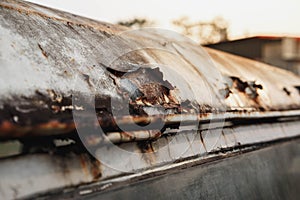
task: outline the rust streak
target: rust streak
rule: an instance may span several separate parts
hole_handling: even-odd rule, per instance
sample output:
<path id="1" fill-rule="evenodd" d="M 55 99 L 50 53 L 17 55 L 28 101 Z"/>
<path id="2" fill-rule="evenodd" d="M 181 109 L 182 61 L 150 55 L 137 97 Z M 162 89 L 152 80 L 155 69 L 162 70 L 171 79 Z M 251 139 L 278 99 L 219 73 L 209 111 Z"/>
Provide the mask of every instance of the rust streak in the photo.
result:
<path id="1" fill-rule="evenodd" d="M 101 166 L 100 160 L 99 162 L 97 159 L 92 159 L 91 166 L 90 171 L 91 169 L 91 175 L 93 176 L 93 180 L 95 181 L 100 179 L 102 175 Z"/>
<path id="2" fill-rule="evenodd" d="M 44 57 L 48 58 L 48 53 L 44 50 L 40 44 L 38 44 L 38 46 L 42 53 Z"/>
<path id="3" fill-rule="evenodd" d="M 80 163 L 82 168 L 85 175 L 88 176 L 89 174 L 89 173 L 86 161 L 86 155 L 82 154 L 81 156 L 80 154 Z"/>
<path id="4" fill-rule="evenodd" d="M 207 149 L 202 135 L 202 132 L 200 132 L 200 137 L 201 143 L 202 143 L 205 150 L 207 151 Z"/>

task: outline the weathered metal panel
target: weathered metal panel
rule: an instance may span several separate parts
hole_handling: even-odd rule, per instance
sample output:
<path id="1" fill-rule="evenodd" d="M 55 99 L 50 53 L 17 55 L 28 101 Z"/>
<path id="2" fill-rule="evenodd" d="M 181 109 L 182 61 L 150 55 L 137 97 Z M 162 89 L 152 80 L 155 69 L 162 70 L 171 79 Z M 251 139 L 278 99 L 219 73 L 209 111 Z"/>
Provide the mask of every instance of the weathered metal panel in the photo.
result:
<path id="1" fill-rule="evenodd" d="M 299 109 L 300 96 L 297 88 L 300 84 L 300 78 L 294 74 L 260 63 L 206 48 L 215 65 L 209 60 L 205 51 L 188 40 L 177 36 L 162 35 L 158 38 L 157 33 L 153 30 L 144 30 L 122 34 L 125 29 L 121 27 L 102 23 L 25 2 L 13 1 L 1 1 L 1 68 L 2 68 L 0 89 L 1 137 L 15 137 L 27 135 L 52 134 L 66 133 L 75 129 L 72 119 L 72 110 L 84 110 L 83 105 L 72 105 L 70 96 L 79 93 L 90 93 L 96 95 L 97 109 L 105 109 L 109 103 L 109 98 L 118 103 L 125 98 L 125 93 L 119 92 L 132 84 L 144 93 L 143 100 L 135 99 L 131 104 L 141 106 L 143 111 L 135 115 L 140 115 L 145 112 L 151 114 L 151 106 L 162 105 L 173 114 L 179 109 L 188 113 L 193 111 L 179 104 L 186 101 L 191 101 L 190 106 L 199 106 L 201 112 L 211 112 L 219 109 L 233 112 L 237 110 L 254 111 L 265 111 Z M 167 92 L 162 87 L 152 88 L 146 84 L 150 81 L 168 86 Z M 136 50 L 120 57 L 114 62 L 110 60 L 126 50 Z M 121 34 L 113 39 L 115 43 L 107 42 L 108 38 Z M 162 99 L 154 99 L 150 97 L 154 94 L 158 96 L 162 95 Z M 103 120 L 104 115 L 99 115 L 99 121 Z M 104 66 L 108 62 L 112 66 Z M 192 88 L 187 93 L 186 88 Z M 157 110 L 153 113 L 162 113 Z M 137 65 L 142 67 L 137 70 Z"/>
<path id="2" fill-rule="evenodd" d="M 161 171 L 191 162 L 196 156 L 200 161 L 230 155 L 237 149 L 242 149 L 280 140 L 299 137 L 300 99 L 300 77 L 286 71 L 264 64 L 206 48 L 202 48 L 182 36 L 155 29 L 129 31 L 125 28 L 92 20 L 21 1 L 2 0 L 0 6 L 0 141 L 17 140 L 24 146 L 20 154 L 13 157 L 0 158 L 0 196 L 6 199 L 26 197 L 55 190 L 63 191 L 87 184 L 110 184 L 116 176 L 128 181 L 132 178 Z M 94 130 L 100 125 L 105 133 L 105 137 Z M 92 153 L 98 158 L 105 155 L 108 160 L 97 160 L 88 154 Z M 83 144 L 92 149 L 89 153 L 84 149 Z M 115 147 L 105 146 L 110 142 L 116 143 Z M 79 123 L 75 123 L 77 114 L 81 117 Z M 95 108 L 92 104 L 91 96 L 95 98 Z M 60 147 L 53 140 L 59 140 Z M 155 125 L 148 126 L 150 122 Z"/>

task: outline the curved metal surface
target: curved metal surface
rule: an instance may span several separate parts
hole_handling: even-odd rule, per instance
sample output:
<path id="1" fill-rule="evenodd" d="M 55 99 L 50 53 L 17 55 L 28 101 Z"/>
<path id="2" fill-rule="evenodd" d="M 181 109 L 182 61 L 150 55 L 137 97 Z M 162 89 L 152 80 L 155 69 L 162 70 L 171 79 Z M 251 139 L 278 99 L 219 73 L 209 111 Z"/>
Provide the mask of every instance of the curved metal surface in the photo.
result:
<path id="1" fill-rule="evenodd" d="M 0 159 L 0 196 L 6 199 L 21 198 L 56 190 L 67 191 L 86 184 L 99 184 L 104 188 L 109 187 L 101 184 L 115 177 L 129 181 L 132 175 L 150 174 L 190 162 L 195 157 L 203 161 L 208 159 L 231 155 L 238 149 L 255 147 L 265 143 L 299 137 L 300 99 L 300 77 L 286 71 L 264 64 L 207 48 L 202 48 L 182 36 L 165 31 L 150 29 L 131 31 L 123 27 L 100 22 L 26 2 L 21 1 L 1 0 L 0 8 L 0 141 L 19 140 L 22 144 L 30 146 L 18 156 Z M 110 159 L 108 163 L 101 163 L 90 156 L 79 144 L 73 116 L 74 112 L 83 113 L 90 110 L 97 112 L 95 126 L 101 125 L 110 141 L 117 143 L 120 148 L 129 152 L 146 153 L 138 157 L 130 158 L 121 163 L 125 159 L 117 152 L 108 148 L 106 153 Z M 58 147 L 53 144 L 53 139 L 73 139 L 75 144 Z M 86 140 L 92 146 L 102 143 L 97 135 L 87 135 Z M 158 131 L 153 126 L 147 127 L 150 121 L 165 126 Z M 91 107 L 88 99 L 90 95 L 95 96 L 95 108 Z M 128 174 L 109 166 L 122 165 Z M 115 116 L 112 110 L 125 110 L 130 110 Z M 128 132 L 120 130 L 119 126 L 128 126 L 132 128 Z M 74 103 L 76 95 L 87 98 Z M 88 122 L 90 116 L 85 116 Z M 87 126 L 84 122 L 80 126 Z M 137 124 L 142 126 L 131 126 Z"/>
<path id="2" fill-rule="evenodd" d="M 83 105 L 72 105 L 71 96 L 77 93 L 92 94 L 96 95 L 96 109 L 103 111 L 110 105 L 110 101 L 121 102 L 127 98 L 128 90 L 132 87 L 141 91 L 143 95 L 135 98 L 130 102 L 134 110 L 136 116 L 162 114 L 161 111 L 151 111 L 151 107 L 161 106 L 171 114 L 188 114 L 193 113 L 193 109 L 199 109 L 201 113 L 210 113 L 214 111 L 244 112 L 261 111 L 277 111 L 299 109 L 300 96 L 297 88 L 300 84 L 300 78 L 293 74 L 264 64 L 210 49 L 202 49 L 188 40 L 175 35 L 162 35 L 154 30 L 144 30 L 122 34 L 126 29 L 120 27 L 99 22 L 25 2 L 13 1 L 1 1 L 1 52 L 0 57 L 2 73 L 0 81 L 0 129 L 2 138 L 44 134 L 49 133 L 48 129 L 52 127 L 51 134 L 67 133 L 75 129 L 72 119 L 72 110 L 84 110 Z M 118 54 L 127 50 L 126 54 L 112 61 Z M 100 114 L 99 118 L 100 124 L 105 116 Z M 206 50 L 213 60 L 208 60 Z M 106 42 L 110 37 L 114 38 L 112 42 Z M 185 88 L 191 88 L 188 93 Z M 159 98 L 153 99 L 154 94 Z M 109 62 L 111 66 L 104 66 Z M 116 103 L 113 107 L 120 104 Z M 153 84 L 144 84 L 148 82 Z"/>

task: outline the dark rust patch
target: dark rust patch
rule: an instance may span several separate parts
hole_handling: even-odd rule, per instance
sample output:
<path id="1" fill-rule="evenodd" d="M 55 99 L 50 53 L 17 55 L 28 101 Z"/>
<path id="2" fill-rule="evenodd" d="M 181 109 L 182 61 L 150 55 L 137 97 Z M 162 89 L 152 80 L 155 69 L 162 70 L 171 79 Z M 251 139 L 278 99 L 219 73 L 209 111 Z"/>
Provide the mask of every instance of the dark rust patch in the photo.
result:
<path id="1" fill-rule="evenodd" d="M 251 106 L 253 106 L 259 110 L 262 111 L 266 110 L 265 106 L 261 103 L 259 98 L 258 89 L 262 90 L 263 88 L 263 86 L 259 84 L 256 84 L 255 81 L 242 81 L 240 78 L 231 76 L 230 78 L 232 79 L 233 83 L 232 88 L 236 89 L 239 92 L 247 97 L 246 99 L 247 99 L 251 100 L 253 105 Z"/>
<path id="2" fill-rule="evenodd" d="M 12 105 L 10 98 L 6 101 L 8 102 L 4 102 L 3 107 L 0 111 L 0 122 L 7 120 L 21 126 L 32 126 L 49 122 L 51 121 L 68 122 L 72 120 L 72 114 L 71 110 L 66 108 L 72 105 L 71 97 L 67 97 L 56 93 L 52 90 L 49 90 L 42 93 L 37 90 L 35 95 L 30 97 L 19 97 L 15 96 L 11 98 L 14 100 Z M 13 120 L 17 118 L 19 120 Z"/>
<path id="3" fill-rule="evenodd" d="M 291 93 L 286 87 L 285 88 L 284 86 L 283 90 L 289 97 Z"/>
<path id="4" fill-rule="evenodd" d="M 153 147 L 152 149 L 151 141 L 140 141 L 142 142 L 137 142 L 137 144 L 142 153 L 150 153 L 154 152 Z"/>
<path id="5" fill-rule="evenodd" d="M 228 86 L 225 88 L 220 90 L 220 93 L 222 97 L 226 99 L 227 98 L 229 97 L 232 92 Z"/>
<path id="6" fill-rule="evenodd" d="M 233 83 L 233 87 L 234 87 L 239 91 L 245 93 L 247 88 L 248 88 L 254 93 L 256 93 L 256 89 L 263 89 L 263 86 L 259 84 L 257 84 L 253 81 L 249 81 L 245 82 L 241 80 L 241 79 L 237 77 L 231 76 L 230 78 L 232 79 Z"/>
<path id="7" fill-rule="evenodd" d="M 159 68 L 153 68 L 155 69 L 147 68 L 139 68 L 138 70 L 124 74 L 122 83 L 126 84 L 121 86 L 121 91 L 123 91 L 123 95 L 130 95 L 132 100 L 130 104 L 137 105 L 147 105 L 145 106 L 161 105 L 167 108 L 175 108 L 179 106 L 178 101 L 170 94 L 170 90 L 173 90 L 174 88 L 169 82 L 163 79 L 163 74 L 159 70 Z M 133 90 L 129 91 L 123 87 L 131 88 Z"/>
<path id="8" fill-rule="evenodd" d="M 144 153 L 142 157 L 144 158 L 147 163 L 154 164 L 156 159 L 155 160 L 155 155 L 154 150 L 152 146 L 151 141 L 139 141 L 141 142 L 137 142 L 137 145 L 141 152 L 142 153 Z"/>
<path id="9" fill-rule="evenodd" d="M 294 86 L 298 91 L 300 95 L 300 86 Z"/>

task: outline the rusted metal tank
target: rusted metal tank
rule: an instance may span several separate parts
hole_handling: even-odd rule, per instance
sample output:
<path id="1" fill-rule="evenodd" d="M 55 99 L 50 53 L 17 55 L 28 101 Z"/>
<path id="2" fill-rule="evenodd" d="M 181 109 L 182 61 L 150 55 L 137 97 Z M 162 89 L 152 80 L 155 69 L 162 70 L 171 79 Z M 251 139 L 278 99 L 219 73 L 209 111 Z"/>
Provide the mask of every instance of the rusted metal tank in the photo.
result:
<path id="1" fill-rule="evenodd" d="M 86 195 L 106 191 L 105 196 L 114 188 L 151 177 L 173 172 L 179 169 L 192 167 L 229 157 L 238 158 L 250 151 L 254 153 L 267 146 L 271 148 L 276 144 L 288 141 L 297 144 L 299 140 L 300 94 L 300 77 L 286 71 L 261 63 L 207 48 L 200 47 L 188 39 L 170 31 L 154 29 L 130 30 L 120 26 L 104 23 L 26 2 L 21 1 L 1 0 L 0 5 L 0 64 L 1 68 L 0 81 L 0 138 L 2 147 L 12 146 L 13 153 L 1 153 L 0 168 L 0 196 L 4 199 L 60 196 L 82 197 Z M 292 159 L 299 160 L 299 145 L 295 146 L 293 152 L 285 151 Z M 265 165 L 271 165 L 276 159 L 271 159 Z M 263 184 L 272 184 L 269 179 Z M 289 171 L 289 165 L 282 169 Z M 299 174 L 299 168 L 292 172 Z M 217 170 L 223 170 L 221 165 Z M 299 184 L 299 178 L 294 181 Z M 231 194 L 238 192 L 232 190 Z"/>

